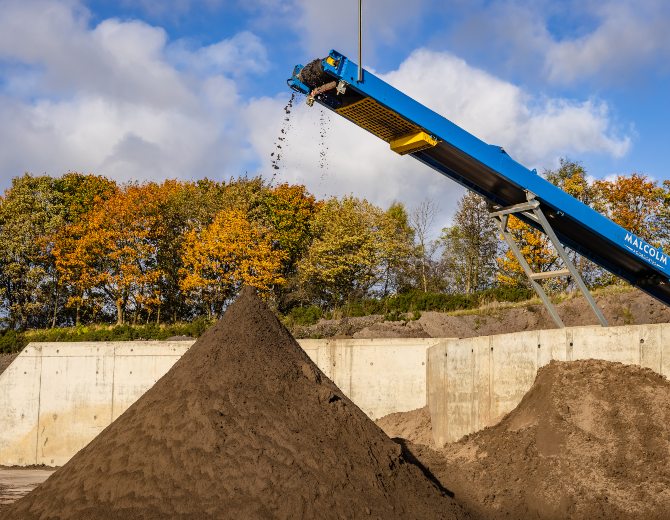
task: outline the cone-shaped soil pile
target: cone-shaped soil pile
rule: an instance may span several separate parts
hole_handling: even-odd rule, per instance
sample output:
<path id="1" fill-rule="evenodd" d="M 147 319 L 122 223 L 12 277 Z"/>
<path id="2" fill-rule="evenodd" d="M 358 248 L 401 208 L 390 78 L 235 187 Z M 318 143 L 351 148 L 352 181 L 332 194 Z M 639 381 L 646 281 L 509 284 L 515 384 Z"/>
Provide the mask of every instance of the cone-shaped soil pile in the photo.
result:
<path id="1" fill-rule="evenodd" d="M 5 512 L 5 518 L 157 519 L 352 518 L 463 518 L 460 508 L 423 474 L 422 470 L 405 460 L 398 447 L 318 370 L 284 327 L 250 289 L 245 289 L 219 322 L 203 335 L 161 380 L 117 420 L 42 485 Z"/>
<path id="2" fill-rule="evenodd" d="M 437 453 L 419 446 L 412 448 L 424 463 L 473 510 L 480 511 L 485 518 L 588 519 L 670 519 L 670 382 L 653 371 L 634 366 L 595 360 L 571 362 L 553 362 L 539 370 L 535 383 L 518 406 L 497 425 L 467 437 Z"/>

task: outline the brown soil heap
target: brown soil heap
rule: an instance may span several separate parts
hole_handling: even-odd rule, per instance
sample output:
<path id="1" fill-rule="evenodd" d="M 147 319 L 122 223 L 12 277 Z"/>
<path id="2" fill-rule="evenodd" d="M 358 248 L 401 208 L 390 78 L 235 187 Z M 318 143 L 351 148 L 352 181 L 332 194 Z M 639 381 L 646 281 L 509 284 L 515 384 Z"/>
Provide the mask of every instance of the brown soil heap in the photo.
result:
<path id="1" fill-rule="evenodd" d="M 485 518 L 590 519 L 670 519 L 670 382 L 653 371 L 634 366 L 595 360 L 554 362 L 539 370 L 535 383 L 518 406 L 497 425 L 466 437 L 438 453 L 426 447 L 416 446 L 411 449 L 447 487 L 455 491 L 461 502 Z"/>
<path id="2" fill-rule="evenodd" d="M 406 461 L 400 449 L 315 366 L 283 326 L 251 290 L 246 288 L 220 321 L 204 334 L 161 380 L 119 418 L 42 485 L 4 512 L 4 519 L 143 519 L 366 518 L 460 518 L 467 517 L 451 498 L 425 476 L 424 470 Z"/>
<path id="3" fill-rule="evenodd" d="M 0 374 L 2 374 L 18 355 L 19 354 L 0 354 Z"/>
<path id="4" fill-rule="evenodd" d="M 412 443 L 430 446 L 433 446 L 432 431 L 432 427 L 430 413 L 427 407 L 417 409 L 407 412 L 392 413 L 377 420 L 376 423 L 389 437 L 406 439 Z"/>

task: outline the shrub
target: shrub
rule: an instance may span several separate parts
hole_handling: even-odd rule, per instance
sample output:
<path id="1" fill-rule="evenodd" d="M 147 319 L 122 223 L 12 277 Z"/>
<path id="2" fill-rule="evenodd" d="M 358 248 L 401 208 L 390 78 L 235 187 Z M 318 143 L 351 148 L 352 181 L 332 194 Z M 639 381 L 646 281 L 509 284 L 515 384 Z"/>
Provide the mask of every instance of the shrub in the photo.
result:
<path id="1" fill-rule="evenodd" d="M 315 305 L 300 307 L 294 307 L 287 316 L 287 321 L 291 324 L 303 326 L 307 326 L 315 324 L 323 315 L 322 309 Z"/>

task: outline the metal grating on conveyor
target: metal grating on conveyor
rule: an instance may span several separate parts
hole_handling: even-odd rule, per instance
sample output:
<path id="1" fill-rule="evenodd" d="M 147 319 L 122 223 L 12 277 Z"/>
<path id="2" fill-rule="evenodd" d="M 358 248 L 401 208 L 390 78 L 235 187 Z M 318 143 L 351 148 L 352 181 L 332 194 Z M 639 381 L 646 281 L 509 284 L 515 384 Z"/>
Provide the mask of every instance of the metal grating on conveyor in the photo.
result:
<path id="1" fill-rule="evenodd" d="M 371 98 L 365 98 L 348 106 L 337 109 L 336 112 L 368 131 L 387 142 L 403 137 L 409 134 L 414 134 L 422 130 L 415 125 L 409 122 L 394 112 L 384 107 Z"/>

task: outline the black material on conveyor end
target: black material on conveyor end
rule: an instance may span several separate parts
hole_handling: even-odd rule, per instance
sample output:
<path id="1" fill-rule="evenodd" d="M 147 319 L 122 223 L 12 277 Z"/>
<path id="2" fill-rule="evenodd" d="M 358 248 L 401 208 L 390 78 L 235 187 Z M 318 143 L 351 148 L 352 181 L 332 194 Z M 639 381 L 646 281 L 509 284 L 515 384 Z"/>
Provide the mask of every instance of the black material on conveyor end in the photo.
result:
<path id="1" fill-rule="evenodd" d="M 304 84 L 311 88 L 312 90 L 333 80 L 334 79 L 323 70 L 322 59 L 315 59 L 303 67 L 298 75 L 298 79 Z"/>

